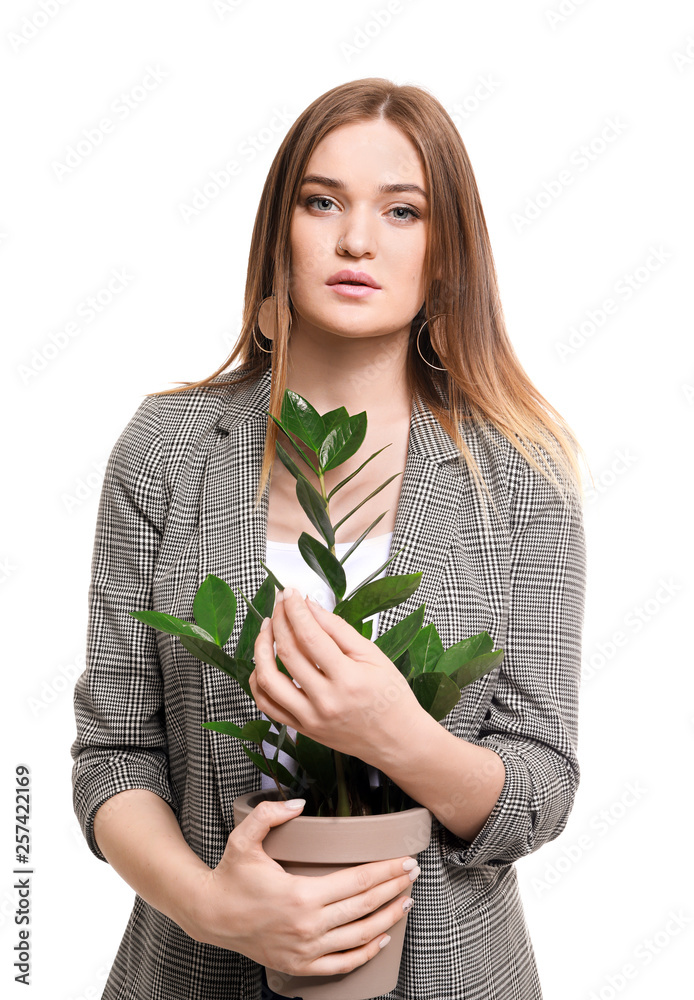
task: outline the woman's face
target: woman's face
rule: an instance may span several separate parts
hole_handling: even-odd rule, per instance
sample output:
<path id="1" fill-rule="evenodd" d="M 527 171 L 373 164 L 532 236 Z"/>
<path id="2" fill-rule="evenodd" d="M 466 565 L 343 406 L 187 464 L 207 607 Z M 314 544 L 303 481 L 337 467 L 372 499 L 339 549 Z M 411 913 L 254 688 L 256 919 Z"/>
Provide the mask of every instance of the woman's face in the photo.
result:
<path id="1" fill-rule="evenodd" d="M 346 338 L 363 338 L 399 332 L 405 334 L 424 301 L 423 269 L 428 227 L 427 186 L 418 153 L 408 138 L 390 123 L 380 120 L 340 126 L 323 139 L 312 154 L 303 177 L 323 177 L 302 184 L 290 227 L 291 267 L 289 290 L 296 315 L 291 332 L 327 331 Z M 349 295 L 349 288 L 327 282 L 342 269 L 366 272 L 381 287 Z M 387 185 L 415 185 L 422 190 L 379 190 Z"/>

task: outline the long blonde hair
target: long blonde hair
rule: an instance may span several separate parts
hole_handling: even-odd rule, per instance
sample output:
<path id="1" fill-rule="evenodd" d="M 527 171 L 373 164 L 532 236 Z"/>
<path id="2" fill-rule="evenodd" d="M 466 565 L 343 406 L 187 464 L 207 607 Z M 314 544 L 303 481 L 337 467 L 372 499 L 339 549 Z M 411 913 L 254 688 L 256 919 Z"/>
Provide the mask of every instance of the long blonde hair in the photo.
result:
<path id="1" fill-rule="evenodd" d="M 509 340 L 502 312 L 492 251 L 476 181 L 462 138 L 443 106 L 427 90 L 411 85 L 398 85 L 384 78 L 365 78 L 338 85 L 317 98 L 292 124 L 275 157 L 263 188 L 253 230 L 247 272 L 241 333 L 230 355 L 211 376 L 150 395 L 162 395 L 197 388 L 212 389 L 256 379 L 273 364 L 269 411 L 279 418 L 286 385 L 289 333 L 293 312 L 289 291 L 290 257 L 290 225 L 307 164 L 316 146 L 336 127 L 383 118 L 401 130 L 419 152 L 428 186 L 430 221 L 424 265 L 425 304 L 412 321 L 406 366 L 408 383 L 413 395 L 422 399 L 457 446 L 476 483 L 491 494 L 459 429 L 465 419 L 484 429 L 487 420 L 566 498 L 583 492 L 579 456 L 585 457 L 576 437 L 558 411 L 541 394 L 525 372 Z M 271 357 L 256 346 L 257 314 L 263 299 L 273 295 L 276 334 Z M 269 418 L 256 504 L 260 501 L 272 470 L 279 427 Z M 424 322 L 431 317 L 419 339 L 420 350 L 432 365 L 445 364 L 445 371 L 435 371 L 420 358 L 415 340 Z M 229 383 L 220 376 L 233 368 Z"/>

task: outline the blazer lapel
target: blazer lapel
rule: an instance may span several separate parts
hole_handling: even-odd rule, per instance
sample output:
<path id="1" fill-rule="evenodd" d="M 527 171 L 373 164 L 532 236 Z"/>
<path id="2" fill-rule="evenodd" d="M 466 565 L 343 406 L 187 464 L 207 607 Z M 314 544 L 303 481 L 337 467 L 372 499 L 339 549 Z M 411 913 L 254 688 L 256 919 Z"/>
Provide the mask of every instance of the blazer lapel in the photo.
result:
<path id="1" fill-rule="evenodd" d="M 240 592 L 251 600 L 267 575 L 259 560 L 265 559 L 269 488 L 267 484 L 256 512 L 252 509 L 259 479 L 267 425 L 271 372 L 269 368 L 257 380 L 234 390 L 230 406 L 218 423 L 217 446 L 210 451 L 203 479 L 200 519 L 199 582 L 210 572 L 227 581 L 238 596 L 237 620 L 226 649 L 235 648 L 247 609 Z M 424 624 L 434 620 L 433 610 L 441 593 L 442 574 L 462 511 L 470 503 L 474 491 L 467 468 L 460 469 L 457 448 L 424 404 L 419 411 L 413 401 L 408 450 L 390 552 L 402 550 L 387 567 L 387 576 L 422 571 L 421 585 L 404 603 L 379 614 L 378 636 L 425 602 Z M 219 785 L 222 807 L 229 829 L 233 828 L 232 807 L 234 795 L 261 787 L 261 775 L 240 750 L 240 742 L 210 731 L 212 752 Z M 259 709 L 235 681 L 216 668 L 202 664 L 206 719 L 225 719 L 239 723 L 262 717 Z M 479 615 L 459 607 L 455 622 L 444 614 L 435 621 L 446 646 L 488 625 L 479 625 Z"/>

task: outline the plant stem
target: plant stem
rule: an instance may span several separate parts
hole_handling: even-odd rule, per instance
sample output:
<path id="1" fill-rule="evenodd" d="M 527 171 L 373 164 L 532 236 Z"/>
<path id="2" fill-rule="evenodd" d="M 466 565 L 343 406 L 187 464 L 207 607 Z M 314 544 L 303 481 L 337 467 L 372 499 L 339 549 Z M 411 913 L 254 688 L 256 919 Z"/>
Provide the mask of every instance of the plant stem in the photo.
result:
<path id="1" fill-rule="evenodd" d="M 337 781 L 337 807 L 336 812 L 337 816 L 351 816 L 351 804 L 344 773 L 343 756 L 340 752 L 333 750 Z M 326 514 L 330 520 L 329 507 L 324 476 L 322 468 L 319 461 L 319 480 L 321 493 L 326 505 Z M 332 554 L 336 555 L 335 548 L 335 544 L 329 547 Z M 334 595 L 336 599 L 338 595 Z"/>
<path id="2" fill-rule="evenodd" d="M 345 779 L 343 764 L 343 756 L 340 752 L 333 750 L 334 756 L 337 779 L 338 798 L 337 799 L 337 808 L 336 812 L 337 816 L 351 816 L 351 811 L 350 802 Z"/>
<path id="3" fill-rule="evenodd" d="M 286 801 L 286 796 L 282 788 L 276 775 L 270 766 L 268 759 L 264 751 L 262 743 L 257 744 L 264 759 L 271 776 L 274 780 L 278 791 L 282 799 Z"/>

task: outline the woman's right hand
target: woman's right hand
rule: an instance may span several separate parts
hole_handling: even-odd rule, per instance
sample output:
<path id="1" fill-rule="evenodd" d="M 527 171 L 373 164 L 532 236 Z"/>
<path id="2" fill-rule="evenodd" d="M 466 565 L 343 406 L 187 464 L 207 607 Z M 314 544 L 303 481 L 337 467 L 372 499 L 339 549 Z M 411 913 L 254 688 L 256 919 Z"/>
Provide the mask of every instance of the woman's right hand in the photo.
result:
<path id="1" fill-rule="evenodd" d="M 241 953 L 257 963 L 289 975 L 325 975 L 344 974 L 374 958 L 392 925 L 405 917 L 403 893 L 412 885 L 411 872 L 402 867 L 406 862 L 417 876 L 419 871 L 408 857 L 367 863 L 322 876 L 292 876 L 265 853 L 262 843 L 271 828 L 301 814 L 301 809 L 288 809 L 283 801 L 264 800 L 230 833 L 223 856 L 215 869 L 202 872 L 184 930 L 196 940 Z M 394 900 L 377 913 L 373 912 L 390 900 Z"/>

